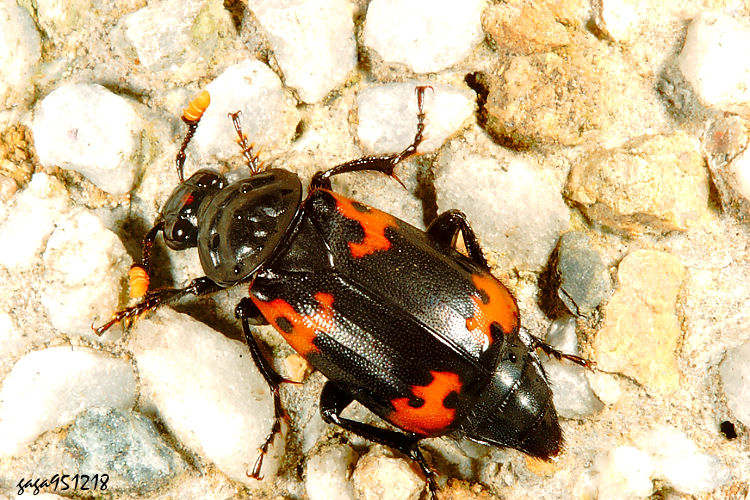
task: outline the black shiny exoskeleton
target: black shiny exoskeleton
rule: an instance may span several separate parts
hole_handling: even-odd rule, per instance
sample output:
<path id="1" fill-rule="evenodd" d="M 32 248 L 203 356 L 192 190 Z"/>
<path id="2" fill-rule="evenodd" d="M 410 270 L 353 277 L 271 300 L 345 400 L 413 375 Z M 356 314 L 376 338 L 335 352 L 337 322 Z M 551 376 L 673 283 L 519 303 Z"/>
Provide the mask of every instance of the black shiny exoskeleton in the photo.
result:
<path id="1" fill-rule="evenodd" d="M 282 414 L 278 386 L 283 380 L 261 354 L 250 325 L 270 322 L 293 347 L 328 378 L 319 403 L 323 418 L 363 437 L 396 448 L 416 461 L 428 477 L 431 491 L 435 490 L 435 480 L 417 444 L 424 438 L 450 434 L 493 445 L 515 448 L 532 456 L 547 459 L 560 452 L 562 437 L 548 382 L 535 349 L 584 364 L 582 358 L 561 354 L 520 328 L 516 301 L 507 289 L 491 275 L 476 238 L 462 212 L 443 212 L 424 232 L 392 216 L 332 192 L 329 178 L 340 173 L 367 170 L 393 175 L 394 166 L 417 151 L 424 129 L 423 88 L 417 88 L 419 109 L 417 133 L 411 145 L 397 155 L 361 158 L 315 174 L 305 198 L 298 175 L 283 169 L 261 170 L 239 127 L 238 115 L 232 116 L 253 175 L 230 184 L 218 173 L 202 169 L 178 186 L 168 200 L 157 223 L 144 240 L 143 268 L 149 273 L 149 250 L 160 230 L 170 248 L 177 250 L 197 246 L 205 276 L 180 289 L 158 289 L 146 293 L 138 304 L 116 314 L 111 321 L 96 330 L 100 333 L 118 321 L 127 321 L 163 303 L 188 294 L 201 295 L 244 282 L 250 294 L 235 309 L 254 360 L 273 392 L 277 419 L 251 475 L 259 477 L 263 455 L 280 426 Z M 355 399 L 400 430 L 366 424 L 341 417 L 341 412 Z M 180 174 L 187 143 L 201 115 L 188 122 L 190 129 L 176 160 Z M 468 255 L 454 249 L 460 232 Z"/>

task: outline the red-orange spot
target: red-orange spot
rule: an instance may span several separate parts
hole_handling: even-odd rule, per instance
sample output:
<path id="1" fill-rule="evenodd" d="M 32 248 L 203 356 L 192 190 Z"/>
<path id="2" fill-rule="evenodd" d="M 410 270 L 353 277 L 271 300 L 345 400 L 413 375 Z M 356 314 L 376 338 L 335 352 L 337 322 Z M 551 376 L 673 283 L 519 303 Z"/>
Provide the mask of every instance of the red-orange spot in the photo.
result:
<path id="1" fill-rule="evenodd" d="M 345 217 L 359 222 L 364 232 L 364 237 L 361 243 L 349 242 L 350 252 L 354 258 L 359 258 L 380 251 L 391 249 L 391 242 L 387 238 L 385 234 L 386 227 L 395 227 L 395 221 L 394 217 L 384 212 L 368 207 L 365 212 L 355 207 L 353 200 L 332 193 L 336 200 L 336 207 L 339 213 Z"/>
<path id="2" fill-rule="evenodd" d="M 315 299 L 318 303 L 317 307 L 308 314 L 301 314 L 296 311 L 293 306 L 284 300 L 279 298 L 268 301 L 261 301 L 251 293 L 250 297 L 263 315 L 281 334 L 290 345 L 303 357 L 313 351 L 317 351 L 314 341 L 318 332 L 330 332 L 334 327 L 335 323 L 334 312 L 332 308 L 334 299 L 331 294 L 319 292 L 315 294 Z M 284 328 L 283 322 L 287 322 L 290 328 Z"/>
<path id="3" fill-rule="evenodd" d="M 476 339 L 478 343 L 486 348 L 493 343 L 495 339 L 491 330 L 491 325 L 496 322 L 501 326 L 504 332 L 513 332 L 518 325 L 519 314 L 517 305 L 515 300 L 507 288 L 492 276 L 488 274 L 473 274 L 472 279 L 478 292 L 470 297 L 474 303 L 474 316 L 467 319 L 466 324 L 468 329 Z"/>
<path id="4" fill-rule="evenodd" d="M 462 385 L 457 374 L 450 372 L 429 371 L 434 378 L 427 386 L 412 386 L 412 394 L 424 401 L 422 405 L 416 408 L 409 404 L 409 398 L 398 398 L 391 401 L 395 410 L 389 417 L 389 421 L 402 429 L 424 435 L 433 435 L 446 429 L 454 420 L 456 410 L 445 406 L 444 401 L 449 394 L 460 392 Z"/>

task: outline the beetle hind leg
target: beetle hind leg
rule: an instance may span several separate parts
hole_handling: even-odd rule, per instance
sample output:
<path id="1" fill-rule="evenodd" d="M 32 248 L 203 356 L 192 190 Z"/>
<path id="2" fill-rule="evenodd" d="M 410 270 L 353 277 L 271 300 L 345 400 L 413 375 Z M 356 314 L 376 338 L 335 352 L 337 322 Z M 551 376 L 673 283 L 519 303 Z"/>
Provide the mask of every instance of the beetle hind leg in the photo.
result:
<path id="1" fill-rule="evenodd" d="M 343 173 L 359 171 L 379 171 L 393 178 L 405 187 L 403 183 L 394 175 L 394 168 L 404 160 L 416 154 L 418 146 L 423 142 L 425 125 L 424 121 L 426 116 L 423 109 L 424 93 L 430 86 L 416 86 L 418 110 L 417 118 L 418 118 L 417 130 L 411 144 L 399 153 L 391 155 L 375 156 L 367 156 L 344 163 L 327 170 L 317 172 L 313 177 L 310 186 L 310 190 L 317 189 L 331 189 L 330 177 Z"/>
<path id="2" fill-rule="evenodd" d="M 415 434 L 410 434 L 384 429 L 339 416 L 347 406 L 352 403 L 353 397 L 341 389 L 331 381 L 327 381 L 322 391 L 320 401 L 320 410 L 323 420 L 328 423 L 337 425 L 350 432 L 369 440 L 397 450 L 410 458 L 418 464 L 427 480 L 431 498 L 435 498 L 437 490 L 435 474 L 422 454 L 418 444 L 422 437 Z"/>
<path id="3" fill-rule="evenodd" d="M 454 209 L 442 213 L 435 218 L 430 224 L 426 232 L 432 239 L 444 245 L 455 249 L 459 232 L 461 233 L 467 252 L 471 260 L 484 269 L 489 270 L 489 267 L 483 253 L 476 236 L 464 213 L 459 210 Z"/>

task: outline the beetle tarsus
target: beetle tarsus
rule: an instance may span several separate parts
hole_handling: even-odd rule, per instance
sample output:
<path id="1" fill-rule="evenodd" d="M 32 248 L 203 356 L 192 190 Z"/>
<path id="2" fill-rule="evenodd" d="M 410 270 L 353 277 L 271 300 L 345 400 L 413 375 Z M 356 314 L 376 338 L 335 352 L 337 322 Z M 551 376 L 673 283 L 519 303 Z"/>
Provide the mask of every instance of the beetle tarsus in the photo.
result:
<path id="1" fill-rule="evenodd" d="M 343 173 L 361 171 L 376 171 L 381 172 L 393 178 L 405 188 L 404 184 L 394 173 L 395 167 L 406 159 L 417 154 L 418 147 L 424 141 L 425 119 L 426 115 L 423 108 L 425 90 L 433 88 L 429 86 L 420 86 L 416 88 L 418 109 L 417 116 L 418 120 L 416 133 L 411 143 L 401 152 L 393 155 L 371 156 L 359 158 L 336 166 L 328 170 L 317 172 L 313 177 L 310 185 L 310 189 L 331 189 L 330 177 Z"/>

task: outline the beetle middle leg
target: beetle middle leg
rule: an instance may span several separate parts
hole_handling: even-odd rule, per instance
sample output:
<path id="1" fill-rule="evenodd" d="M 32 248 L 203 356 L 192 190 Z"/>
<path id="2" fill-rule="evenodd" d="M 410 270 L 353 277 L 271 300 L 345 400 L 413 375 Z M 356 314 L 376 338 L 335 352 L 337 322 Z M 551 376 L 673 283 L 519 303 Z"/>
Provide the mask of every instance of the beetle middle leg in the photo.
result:
<path id="1" fill-rule="evenodd" d="M 262 324 L 265 320 L 255 305 L 249 298 L 245 297 L 240 301 L 235 310 L 235 316 L 241 320 L 245 339 L 250 351 L 253 361 L 270 388 L 274 403 L 274 424 L 259 451 L 259 455 L 253 467 L 252 472 L 247 476 L 259 480 L 263 478 L 260 474 L 264 458 L 276 435 L 281 432 L 281 421 L 287 416 L 281 404 L 279 388 L 281 383 L 287 381 L 276 372 L 262 353 L 258 344 L 250 328 L 250 323 L 257 324 Z"/>
<path id="2" fill-rule="evenodd" d="M 422 437 L 416 434 L 411 434 L 384 429 L 339 416 L 347 406 L 353 402 L 354 398 L 331 381 L 327 381 L 322 390 L 320 401 L 320 413 L 325 422 L 337 425 L 348 431 L 374 442 L 396 449 L 416 462 L 427 479 L 431 496 L 434 498 L 437 490 L 435 475 L 420 450 L 418 444 Z"/>
<path id="3" fill-rule="evenodd" d="M 310 186 L 311 190 L 318 188 L 325 189 L 331 189 L 330 177 L 343 173 L 359 171 L 379 171 L 394 178 L 403 186 L 402 182 L 394 174 L 394 168 L 401 162 L 417 153 L 417 149 L 424 139 L 423 135 L 425 127 L 425 114 L 423 108 L 425 91 L 430 86 L 419 86 L 415 89 L 417 93 L 418 113 L 417 130 L 412 143 L 399 153 L 390 155 L 378 156 L 367 156 L 344 163 L 327 170 L 317 172 L 313 177 Z"/>

